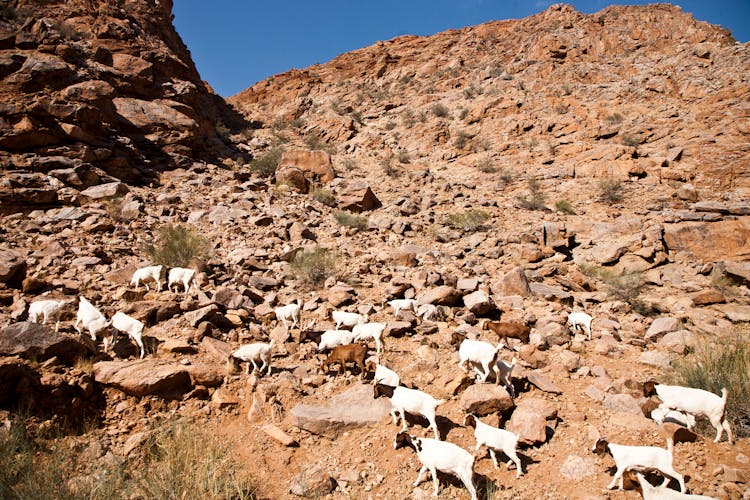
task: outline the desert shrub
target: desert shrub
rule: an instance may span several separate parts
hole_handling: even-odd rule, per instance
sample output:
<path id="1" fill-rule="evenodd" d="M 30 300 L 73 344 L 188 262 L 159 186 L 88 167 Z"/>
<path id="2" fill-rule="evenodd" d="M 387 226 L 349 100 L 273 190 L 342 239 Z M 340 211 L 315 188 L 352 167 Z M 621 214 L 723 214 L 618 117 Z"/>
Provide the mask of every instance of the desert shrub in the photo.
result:
<path id="1" fill-rule="evenodd" d="M 318 246 L 314 248 L 315 249 L 298 252 L 291 261 L 292 270 L 299 280 L 312 286 L 320 286 L 330 277 L 337 273 L 339 257 L 333 250 Z"/>
<path id="2" fill-rule="evenodd" d="M 485 158 L 480 160 L 477 166 L 478 170 L 484 173 L 495 173 L 498 169 L 492 163 L 491 158 Z"/>
<path id="3" fill-rule="evenodd" d="M 352 171 L 358 169 L 357 164 L 355 160 L 351 158 L 346 158 L 343 162 L 343 167 L 348 171 Z"/>
<path id="4" fill-rule="evenodd" d="M 195 228 L 182 225 L 167 224 L 157 228 L 154 243 L 145 244 L 145 250 L 154 264 L 170 267 L 186 267 L 195 261 L 206 258 L 210 253 L 211 247 L 209 242 Z"/>
<path id="5" fill-rule="evenodd" d="M 470 138 L 470 134 L 463 130 L 459 130 L 456 134 L 454 140 L 454 144 L 455 148 L 460 150 L 464 148 Z"/>
<path id="6" fill-rule="evenodd" d="M 141 476 L 139 487 L 145 498 L 214 498 L 231 499 L 254 498 L 254 487 L 246 466 L 237 460 L 231 448 L 231 443 L 215 433 L 203 429 L 197 425 L 179 422 L 171 425 L 154 434 L 145 460 L 148 473 Z"/>
<path id="7" fill-rule="evenodd" d="M 729 276 L 723 273 L 718 267 L 714 267 L 710 274 L 711 285 L 727 297 L 737 297 L 740 293 L 738 287 L 738 283 Z"/>
<path id="8" fill-rule="evenodd" d="M 563 199 L 559 200 L 555 203 L 555 209 L 560 212 L 569 215 L 575 215 L 575 211 L 572 205 L 568 200 Z"/>
<path id="9" fill-rule="evenodd" d="M 642 141 L 638 136 L 634 134 L 624 133 L 619 136 L 621 145 L 634 147 L 639 145 Z"/>
<path id="10" fill-rule="evenodd" d="M 725 412 L 736 437 L 750 437 L 750 431 L 750 371 L 750 328 L 746 325 L 742 327 L 735 327 L 735 331 L 723 338 L 710 338 L 706 337 L 698 339 L 693 353 L 687 357 L 676 362 L 667 374 L 667 379 L 670 383 L 702 389 L 720 395 L 722 387 L 728 390 L 728 399 Z M 710 435 L 715 435 L 712 427 L 705 424 L 704 429 Z"/>
<path id="11" fill-rule="evenodd" d="M 604 202 L 609 203 L 617 203 L 622 201 L 624 187 L 622 181 L 609 178 L 611 179 L 603 179 L 598 183 L 599 191 L 599 199 Z"/>
<path id="12" fill-rule="evenodd" d="M 250 161 L 247 166 L 250 171 L 262 178 L 269 178 L 274 175 L 277 168 L 283 152 L 278 148 L 274 148 L 263 155 Z"/>
<path id="13" fill-rule="evenodd" d="M 459 112 L 458 117 L 461 120 L 465 120 L 469 114 L 469 109 L 464 107 L 465 108 L 461 108 Z"/>
<path id="14" fill-rule="evenodd" d="M 388 120 L 384 126 L 384 129 L 387 131 L 393 130 L 397 125 L 395 121 L 391 120 Z"/>
<path id="15" fill-rule="evenodd" d="M 431 111 L 434 116 L 439 118 L 443 118 L 447 117 L 449 113 L 449 109 L 444 104 L 440 103 L 436 103 L 431 106 Z"/>
<path id="16" fill-rule="evenodd" d="M 624 121 L 624 116 L 621 114 L 617 112 L 614 113 L 609 115 L 605 117 L 605 121 L 610 124 L 618 124 Z"/>
<path id="17" fill-rule="evenodd" d="M 408 128 L 412 127 L 415 123 L 416 119 L 414 112 L 410 108 L 406 108 L 401 115 L 402 123 L 404 127 Z"/>
<path id="18" fill-rule="evenodd" d="M 513 173 L 510 169 L 506 168 L 501 168 L 500 170 L 499 168 L 499 173 L 498 177 L 500 181 L 501 181 L 506 185 L 508 185 L 512 183 L 514 179 L 514 177 Z"/>
<path id="19" fill-rule="evenodd" d="M 394 165 L 394 159 L 393 155 L 389 155 L 380 160 L 380 165 L 383 171 L 387 176 L 395 178 L 399 176 L 399 171 Z"/>
<path id="20" fill-rule="evenodd" d="M 541 186 L 538 180 L 533 177 L 529 177 L 527 182 L 528 192 L 528 196 L 520 196 L 518 200 L 521 207 L 528 210 L 545 210 L 546 208 L 545 204 L 546 198 L 544 194 L 541 190 Z"/>
<path id="21" fill-rule="evenodd" d="M 311 196 L 316 200 L 326 206 L 331 207 L 335 207 L 337 203 L 334 193 L 327 189 L 320 187 L 314 187 L 310 192 Z"/>
<path id="22" fill-rule="evenodd" d="M 410 163 L 410 156 L 408 152 L 409 151 L 403 151 L 403 150 L 398 153 L 398 160 L 400 163 L 404 163 L 406 164 Z"/>
<path id="23" fill-rule="evenodd" d="M 653 315 L 656 312 L 653 306 L 642 300 L 641 295 L 646 287 L 646 283 L 642 273 L 636 272 L 617 274 L 610 268 L 585 263 L 579 265 L 579 269 L 584 275 L 601 280 L 605 285 L 607 293 L 614 299 L 620 300 L 629 304 L 634 311 L 642 315 L 647 316 Z"/>
<path id="24" fill-rule="evenodd" d="M 321 136 L 316 133 L 312 133 L 305 135 L 304 140 L 305 145 L 311 150 L 324 150 L 326 147 L 326 142 Z"/>
<path id="25" fill-rule="evenodd" d="M 369 222 L 366 217 L 360 216 L 344 211 L 334 212 L 334 218 L 337 222 L 343 226 L 347 227 L 356 228 L 362 231 L 367 230 Z"/>
<path id="26" fill-rule="evenodd" d="M 482 210 L 476 209 L 471 209 L 461 212 L 455 212 L 448 215 L 447 223 L 450 227 L 467 232 L 471 232 L 479 230 L 490 217 L 488 213 Z"/>

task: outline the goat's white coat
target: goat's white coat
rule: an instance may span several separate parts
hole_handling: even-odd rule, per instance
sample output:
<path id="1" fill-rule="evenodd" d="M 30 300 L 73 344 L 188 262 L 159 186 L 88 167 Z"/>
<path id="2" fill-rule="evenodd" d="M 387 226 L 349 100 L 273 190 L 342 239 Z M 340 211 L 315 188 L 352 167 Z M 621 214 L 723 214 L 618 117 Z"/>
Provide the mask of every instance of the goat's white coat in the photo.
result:
<path id="1" fill-rule="evenodd" d="M 265 343 L 261 342 L 242 345 L 229 356 L 238 360 L 246 362 L 246 374 L 250 374 L 250 364 L 252 364 L 254 370 L 258 370 L 262 374 L 264 368 L 269 376 L 271 372 L 271 359 L 272 351 L 275 341 L 272 339 L 270 343 Z M 259 368 L 258 364 L 262 365 Z"/>
<path id="2" fill-rule="evenodd" d="M 116 336 L 116 331 L 121 331 L 127 333 L 131 339 L 135 342 L 140 349 L 140 358 L 144 358 L 145 352 L 144 345 L 142 339 L 142 333 L 144 329 L 144 324 L 138 320 L 118 311 L 112 318 L 111 323 L 114 330 L 111 339 L 110 344 L 114 344 Z M 108 349 L 108 343 L 105 338 L 105 353 Z"/>
<path id="3" fill-rule="evenodd" d="M 84 328 L 88 330 L 92 340 L 97 341 L 96 334 L 110 326 L 111 322 L 108 322 L 103 314 L 99 311 L 83 296 L 79 296 L 79 305 L 76 320 L 73 327 L 80 333 L 82 333 L 82 328 L 79 328 L 79 323 Z"/>
<path id="4" fill-rule="evenodd" d="M 400 378 L 398 374 L 385 366 L 378 363 L 375 368 L 373 380 L 373 384 L 381 383 L 382 384 L 394 387 L 397 387 L 400 383 Z"/>
<path id="5" fill-rule="evenodd" d="M 376 346 L 376 352 L 379 356 L 382 351 L 382 335 L 387 325 L 386 323 L 372 322 L 370 323 L 358 324 L 353 327 L 352 331 L 355 335 L 354 341 L 374 339 Z"/>
<path id="6" fill-rule="evenodd" d="M 402 310 L 412 310 L 416 315 L 417 305 L 417 301 L 414 299 L 393 299 L 395 300 L 388 301 L 388 305 L 392 307 L 394 311 L 394 316 L 398 316 L 399 312 Z"/>
<path id="7" fill-rule="evenodd" d="M 351 344 L 354 340 L 354 332 L 347 330 L 328 330 L 322 333 L 317 349 L 319 351 L 330 350 L 337 346 Z"/>
<path id="8" fill-rule="evenodd" d="M 368 319 L 368 315 L 361 315 L 357 313 L 353 313 L 344 311 L 332 311 L 332 318 L 335 323 L 335 329 L 338 330 L 343 325 L 351 328 L 358 324 L 362 324 L 366 323 Z"/>
<path id="9" fill-rule="evenodd" d="M 297 299 L 297 301 L 293 303 L 275 308 L 274 310 L 277 320 L 282 322 L 287 330 L 289 327 L 287 322 L 292 321 L 292 328 L 296 327 L 299 322 L 300 324 L 300 312 L 302 303 L 302 299 Z"/>
<path id="10" fill-rule="evenodd" d="M 410 436 L 411 440 L 415 443 L 417 456 L 422 464 L 417 479 L 413 484 L 414 488 L 420 484 L 425 473 L 429 470 L 432 476 L 434 485 L 434 496 L 438 496 L 438 486 L 437 470 L 457 476 L 462 482 L 469 492 L 472 500 L 477 500 L 476 491 L 473 482 L 473 474 L 474 456 L 462 448 L 452 443 L 435 439 Z"/>
<path id="11" fill-rule="evenodd" d="M 416 389 L 412 389 L 401 386 L 396 386 L 393 390 L 393 396 L 389 398 L 392 407 L 390 413 L 394 424 L 398 425 L 398 417 L 402 422 L 402 431 L 407 431 L 407 423 L 405 417 L 405 412 L 422 415 L 429 421 L 429 425 L 432 429 L 436 440 L 440 440 L 436 424 L 436 408 L 446 400 L 438 400 L 426 393 Z"/>
<path id="12" fill-rule="evenodd" d="M 515 398 L 515 392 L 512 380 L 512 372 L 517 362 L 517 358 L 514 356 L 510 363 L 503 360 L 498 357 L 496 363 L 495 369 L 496 373 L 496 385 L 500 383 L 507 389 L 511 397 Z"/>
<path id="13" fill-rule="evenodd" d="M 695 425 L 695 417 L 688 413 L 659 406 L 653 410 L 650 415 L 653 420 L 658 424 L 661 424 L 665 422 L 672 422 L 690 429 Z"/>
<path id="14" fill-rule="evenodd" d="M 491 426 L 480 421 L 475 415 L 470 415 L 474 417 L 475 425 L 474 433 L 476 441 L 475 453 L 479 451 L 482 445 L 487 446 L 495 468 L 499 468 L 495 453 L 495 450 L 502 451 L 509 459 L 505 466 L 510 470 L 510 462 L 515 463 L 517 469 L 516 478 L 522 477 L 522 465 L 516 451 L 517 450 L 518 436 L 512 432 Z"/>
<path id="15" fill-rule="evenodd" d="M 69 300 L 62 300 L 46 299 L 33 302 L 30 304 L 28 312 L 28 319 L 30 322 L 39 323 L 41 318 L 41 324 L 46 324 L 49 319 L 56 319 L 55 332 L 59 331 L 60 317 L 62 312 L 66 305 L 67 305 L 73 302 Z"/>
<path id="16" fill-rule="evenodd" d="M 502 343 L 496 346 L 484 341 L 469 339 L 464 339 L 461 343 L 459 349 L 459 358 L 460 356 L 459 366 L 464 372 L 468 373 L 468 369 L 464 366 L 467 362 L 471 362 L 474 369 L 482 382 L 486 382 L 491 369 L 497 375 L 499 370 L 496 363 L 499 351 L 503 348 Z M 484 371 L 480 372 L 476 365 L 481 365 Z"/>
<path id="17" fill-rule="evenodd" d="M 567 322 L 571 330 L 575 331 L 578 330 L 582 330 L 587 336 L 588 340 L 591 340 L 592 337 L 591 326 L 593 319 L 590 315 L 584 312 L 576 311 L 572 312 L 568 315 Z"/>
<path id="18" fill-rule="evenodd" d="M 644 500 L 717 500 L 713 497 L 702 495 L 694 495 L 683 493 L 664 487 L 657 487 L 650 484 L 640 472 L 638 472 L 637 477 L 640 484 Z"/>
<path id="19" fill-rule="evenodd" d="M 148 282 L 152 281 L 156 283 L 156 291 L 160 291 L 162 287 L 162 280 L 164 276 L 165 269 L 163 265 L 158 265 L 154 266 L 148 266 L 137 269 L 133 273 L 130 284 L 135 286 L 136 290 L 142 281 L 148 292 L 149 289 Z"/>
<path id="20" fill-rule="evenodd" d="M 655 388 L 657 394 L 662 401 L 660 407 L 677 410 L 696 415 L 706 416 L 717 431 L 715 442 L 719 442 L 725 430 L 727 433 L 729 442 L 733 443 L 733 436 L 731 428 L 725 414 L 725 408 L 728 395 L 726 389 L 722 389 L 722 396 L 700 389 L 688 387 L 657 384 Z"/>
<path id="21" fill-rule="evenodd" d="M 681 492 L 685 494 L 685 485 L 683 477 L 673 467 L 673 454 L 667 449 L 650 446 L 631 446 L 608 443 L 607 445 L 615 462 L 616 471 L 607 489 L 613 489 L 619 479 L 619 489 L 623 489 L 623 480 L 622 475 L 627 470 L 644 470 L 650 468 L 658 470 L 664 475 L 677 479 L 680 485 Z M 669 479 L 665 477 L 665 486 Z"/>
<path id="22" fill-rule="evenodd" d="M 191 285 L 194 285 L 195 288 L 199 288 L 195 280 L 195 275 L 196 271 L 193 269 L 178 267 L 176 267 L 169 270 L 168 277 L 168 290 L 172 291 L 173 286 L 176 286 L 181 283 L 184 289 L 184 293 L 187 294 Z"/>

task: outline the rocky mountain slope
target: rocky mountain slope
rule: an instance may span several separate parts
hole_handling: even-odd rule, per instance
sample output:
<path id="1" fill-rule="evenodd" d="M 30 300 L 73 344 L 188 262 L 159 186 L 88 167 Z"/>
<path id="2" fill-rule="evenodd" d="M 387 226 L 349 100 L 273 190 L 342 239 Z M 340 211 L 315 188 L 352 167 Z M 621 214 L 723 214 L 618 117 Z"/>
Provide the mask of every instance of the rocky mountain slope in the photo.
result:
<path id="1" fill-rule="evenodd" d="M 216 132 L 216 124 L 239 119 L 200 78 L 187 49 L 171 24 L 171 1 L 147 2 L 41 2 L 19 0 L 4 2 L 0 16 L 0 145 L 4 181 L 0 198 L 4 212 L 21 204 L 57 205 L 71 202 L 78 191 L 112 178 L 135 184 L 152 183 L 158 170 L 188 165 L 195 159 L 207 159 L 230 154 Z"/>
<path id="2" fill-rule="evenodd" d="M 331 310 L 358 311 L 386 324 L 384 361 L 407 383 L 446 401 L 436 412 L 441 437 L 472 450 L 473 431 L 463 425 L 466 410 L 520 434 L 524 477 L 493 465 L 485 451 L 474 462 L 480 498 L 640 498 L 635 490 L 607 492 L 611 462 L 588 451 L 601 434 L 619 443 L 664 446 L 664 436 L 647 411 L 654 401 L 643 397 L 642 383 L 707 349 L 719 351 L 750 335 L 750 214 L 747 157 L 748 45 L 735 44 L 723 29 L 700 23 L 670 6 L 611 8 L 590 16 L 556 6 L 524 20 L 499 22 L 425 38 L 404 37 L 344 55 L 327 64 L 274 77 L 231 99 L 253 124 L 253 131 L 237 126 L 227 136 L 245 156 L 246 165 L 203 161 L 195 155 L 213 142 L 209 128 L 190 129 L 208 142 L 191 142 L 169 127 L 160 129 L 159 150 L 172 156 L 175 143 L 188 160 L 165 172 L 131 160 L 156 181 L 150 186 L 99 179 L 90 187 L 55 184 L 57 169 L 32 173 L 56 189 L 55 207 L 9 207 L 0 220 L 0 434 L 20 423 L 17 408 L 24 407 L 27 425 L 43 438 L 62 426 L 70 433 L 50 446 L 81 452 L 69 473 L 71 487 L 95 483 L 113 466 L 142 471 L 150 437 L 171 422 L 186 417 L 228 439 L 257 481 L 257 497 L 422 498 L 432 494 L 430 482 L 412 488 L 419 466 L 414 452 L 391 447 L 397 428 L 356 367 L 344 374 L 321 372 L 323 357 L 309 337 L 332 327 Z M 688 490 L 725 499 L 747 498 L 750 421 L 735 420 L 736 443 L 713 443 L 710 428 L 675 445 L 675 468 L 686 476 Z M 133 271 L 151 260 L 146 248 L 168 224 L 182 224 L 208 240 L 212 254 L 196 263 L 198 287 L 187 292 L 137 290 L 129 284 Z M 146 358 L 139 361 L 134 345 L 122 334 L 112 354 L 74 329 L 75 307 L 69 308 L 56 335 L 50 327 L 28 323 L 28 303 L 44 298 L 85 296 L 109 318 L 118 310 L 145 322 Z M 458 368 L 452 333 L 497 341 L 480 323 L 497 318 L 528 323 L 533 329 L 528 343 L 512 340 L 502 359 L 516 358 L 514 399 L 500 386 L 478 383 Z M 247 375 L 227 367 L 227 356 L 242 343 L 276 339 L 270 376 Z M 314 287 L 295 264 L 295 255 L 328 248 L 333 266 Z M 16 161 L 78 151 L 68 142 L 42 146 L 33 141 L 5 154 Z M 302 327 L 286 329 L 275 318 L 273 307 L 302 299 Z M 565 326 L 571 310 L 585 310 L 595 318 L 591 340 Z M 431 318 L 404 312 L 395 318 L 385 300 L 415 297 Z M 441 475 L 441 497 L 469 498 L 462 486 Z M 3 173 L 11 193 L 24 193 L 15 182 L 30 175 L 19 166 Z M 141 156 L 141 136 L 123 128 L 116 133 Z M 274 180 L 261 160 L 284 149 Z M 111 15 L 139 31 L 146 18 Z M 408 420 L 417 435 L 432 435 L 421 418 Z M 14 102 L 40 100 L 42 94 L 12 92 Z M 135 2 L 121 9 L 157 9 L 157 3 Z M 216 110 L 194 107 L 207 120 Z"/>

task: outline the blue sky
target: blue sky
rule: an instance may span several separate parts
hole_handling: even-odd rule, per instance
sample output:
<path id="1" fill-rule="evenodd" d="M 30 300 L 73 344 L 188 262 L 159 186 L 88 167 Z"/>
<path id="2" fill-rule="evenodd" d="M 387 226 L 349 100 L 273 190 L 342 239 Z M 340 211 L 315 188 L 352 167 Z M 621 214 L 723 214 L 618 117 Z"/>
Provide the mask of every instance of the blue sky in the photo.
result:
<path id="1" fill-rule="evenodd" d="M 267 77 L 289 70 L 326 62 L 342 53 L 371 45 L 376 42 L 407 34 L 427 35 L 495 20 L 522 18 L 543 10 L 555 2 L 542 0 L 259 0 L 174 0 L 175 26 L 189 49 L 201 75 L 220 95 L 228 97 Z M 737 40 L 743 42 L 750 40 L 750 0 L 685 0 L 673 2 L 699 20 L 721 25 L 730 29 Z M 645 4 L 654 2 L 638 1 L 573 0 L 568 2 L 577 10 L 586 13 L 596 12 L 611 4 Z"/>

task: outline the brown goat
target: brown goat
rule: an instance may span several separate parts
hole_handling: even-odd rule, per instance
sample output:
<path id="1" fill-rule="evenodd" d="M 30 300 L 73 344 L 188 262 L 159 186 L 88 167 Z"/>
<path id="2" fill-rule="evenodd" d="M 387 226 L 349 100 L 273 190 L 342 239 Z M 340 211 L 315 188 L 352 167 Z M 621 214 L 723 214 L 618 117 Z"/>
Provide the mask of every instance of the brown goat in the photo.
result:
<path id="1" fill-rule="evenodd" d="M 337 374 L 343 373 L 346 369 L 346 363 L 349 362 L 355 363 L 359 368 L 363 378 L 366 372 L 365 361 L 367 354 L 367 346 L 359 343 L 353 343 L 353 344 L 337 346 L 331 352 L 323 363 L 322 368 L 325 373 L 329 373 L 330 365 L 337 363 L 342 367 Z"/>
<path id="2" fill-rule="evenodd" d="M 524 343 L 528 343 L 531 329 L 528 325 L 521 323 L 494 321 L 487 320 L 482 326 L 482 330 L 489 330 L 493 332 L 498 336 L 498 340 L 502 341 L 509 338 L 519 339 Z"/>

